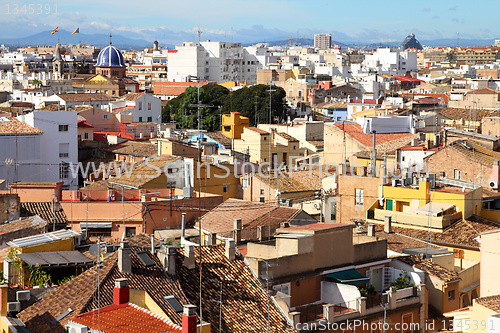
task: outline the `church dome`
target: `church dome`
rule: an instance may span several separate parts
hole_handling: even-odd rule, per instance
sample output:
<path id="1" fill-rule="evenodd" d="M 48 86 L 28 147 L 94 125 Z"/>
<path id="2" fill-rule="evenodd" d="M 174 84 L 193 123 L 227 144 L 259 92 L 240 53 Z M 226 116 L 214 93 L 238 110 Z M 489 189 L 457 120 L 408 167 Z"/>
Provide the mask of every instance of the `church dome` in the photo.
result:
<path id="1" fill-rule="evenodd" d="M 99 55 L 98 55 L 96 67 L 125 67 L 125 63 L 124 58 L 122 54 L 115 46 L 109 45 L 100 51 Z"/>

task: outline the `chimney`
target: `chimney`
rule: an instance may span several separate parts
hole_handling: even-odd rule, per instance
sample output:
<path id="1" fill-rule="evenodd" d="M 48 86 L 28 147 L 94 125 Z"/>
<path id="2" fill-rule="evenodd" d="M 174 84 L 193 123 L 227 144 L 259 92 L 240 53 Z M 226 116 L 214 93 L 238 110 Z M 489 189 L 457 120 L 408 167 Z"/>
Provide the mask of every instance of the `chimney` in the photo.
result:
<path id="1" fill-rule="evenodd" d="M 392 221 L 392 217 L 390 216 L 385 216 L 384 219 L 384 232 L 386 233 L 390 233 L 392 232 L 391 227 Z"/>
<path id="2" fill-rule="evenodd" d="M 174 246 L 167 246 L 166 249 L 166 264 L 165 268 L 167 273 L 170 275 L 174 275 L 176 272 L 176 251 Z"/>
<path id="3" fill-rule="evenodd" d="M 131 273 L 131 250 L 129 246 L 128 241 L 122 241 L 120 245 L 120 247 L 118 251 L 118 267 L 120 271 L 121 272 L 127 274 L 127 273 Z"/>
<path id="4" fill-rule="evenodd" d="M 233 260 L 235 259 L 235 243 L 233 239 L 226 239 L 225 246 L 225 254 L 228 259 Z"/>
<path id="5" fill-rule="evenodd" d="M 163 266 L 165 272 L 169 274 L 170 275 L 174 275 L 176 271 L 176 254 L 175 247 L 162 244 L 159 251 L 157 253 L 158 258 Z"/>
<path id="6" fill-rule="evenodd" d="M 265 237 L 264 232 L 264 226 L 257 226 L 257 237 L 258 241 L 263 241 L 264 237 Z"/>
<path id="7" fill-rule="evenodd" d="M 234 219 L 233 226 L 233 239 L 234 237 L 236 244 L 241 243 L 241 236 L 242 224 L 242 220 L 240 219 Z"/>
<path id="8" fill-rule="evenodd" d="M 155 250 L 155 245 L 154 238 L 154 234 L 151 234 L 151 252 L 154 256 Z"/>
<path id="9" fill-rule="evenodd" d="M 115 285 L 113 291 L 113 303 L 117 305 L 122 304 L 128 303 L 129 301 L 129 295 L 130 293 L 128 283 L 128 279 L 126 278 L 120 278 L 115 280 Z"/>
<path id="10" fill-rule="evenodd" d="M 185 238 L 185 225 L 186 217 L 186 213 L 182 213 L 181 231 L 181 237 L 182 239 Z"/>
<path id="11" fill-rule="evenodd" d="M 193 305 L 184 305 L 183 307 L 182 322 L 182 333 L 196 333 L 197 331 L 197 324 L 196 307 Z"/>
<path id="12" fill-rule="evenodd" d="M 415 147 L 418 146 L 418 139 L 414 138 L 416 139 L 412 139 L 411 142 L 411 146 Z"/>
<path id="13" fill-rule="evenodd" d="M 426 139 L 425 149 L 426 147 L 426 149 L 430 149 L 432 146 L 431 140 L 430 139 Z"/>
<path id="14" fill-rule="evenodd" d="M 375 236 L 375 224 L 368 224 L 368 236 L 373 237 Z"/>
<path id="15" fill-rule="evenodd" d="M 495 160 L 493 165 L 492 168 L 492 175 L 491 179 L 493 182 L 497 182 L 500 181 L 500 162 L 497 160 Z"/>
<path id="16" fill-rule="evenodd" d="M 439 146 L 440 144 L 440 139 L 441 139 L 439 134 L 435 134 L 434 138 L 434 142 L 433 143 L 435 147 Z"/>
<path id="17" fill-rule="evenodd" d="M 185 255 L 184 262 L 184 266 L 189 269 L 193 269 L 196 267 L 195 266 L 194 245 L 186 245 L 184 248 Z"/>

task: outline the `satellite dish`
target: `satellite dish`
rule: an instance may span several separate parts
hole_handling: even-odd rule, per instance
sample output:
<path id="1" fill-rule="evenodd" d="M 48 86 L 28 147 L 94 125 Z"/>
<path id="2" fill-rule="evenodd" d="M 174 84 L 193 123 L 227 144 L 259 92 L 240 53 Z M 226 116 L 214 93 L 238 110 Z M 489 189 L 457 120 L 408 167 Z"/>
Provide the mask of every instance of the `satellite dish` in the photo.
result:
<path id="1" fill-rule="evenodd" d="M 89 248 L 89 254 L 92 256 L 96 256 L 97 258 L 99 250 L 98 246 L 100 245 L 97 244 L 91 244 Z"/>
<path id="2" fill-rule="evenodd" d="M 319 210 L 320 209 L 320 205 L 317 203 L 315 203 L 314 206 L 315 209 Z"/>

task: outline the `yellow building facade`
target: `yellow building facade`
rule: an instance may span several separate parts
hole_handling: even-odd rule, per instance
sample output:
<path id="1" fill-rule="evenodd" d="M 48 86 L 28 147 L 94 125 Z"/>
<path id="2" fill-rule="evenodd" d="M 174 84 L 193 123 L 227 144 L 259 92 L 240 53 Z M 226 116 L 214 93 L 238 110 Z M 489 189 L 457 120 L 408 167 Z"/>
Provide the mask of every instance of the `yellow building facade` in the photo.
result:
<path id="1" fill-rule="evenodd" d="M 249 118 L 241 116 L 239 112 L 232 112 L 228 115 L 222 115 L 222 133 L 232 139 L 240 139 L 245 127 L 249 127 Z"/>

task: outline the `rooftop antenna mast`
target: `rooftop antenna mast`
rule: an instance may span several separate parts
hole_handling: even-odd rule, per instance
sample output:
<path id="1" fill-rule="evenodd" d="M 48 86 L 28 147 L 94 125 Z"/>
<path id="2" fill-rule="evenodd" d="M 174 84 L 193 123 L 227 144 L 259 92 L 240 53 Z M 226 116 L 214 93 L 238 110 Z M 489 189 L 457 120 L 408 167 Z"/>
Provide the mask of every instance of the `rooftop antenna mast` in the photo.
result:
<path id="1" fill-rule="evenodd" d="M 110 40 L 110 43 L 108 44 L 112 45 L 112 39 L 111 41 L 112 36 L 111 32 L 109 36 Z"/>

